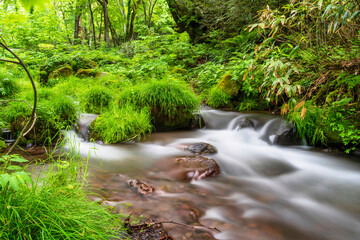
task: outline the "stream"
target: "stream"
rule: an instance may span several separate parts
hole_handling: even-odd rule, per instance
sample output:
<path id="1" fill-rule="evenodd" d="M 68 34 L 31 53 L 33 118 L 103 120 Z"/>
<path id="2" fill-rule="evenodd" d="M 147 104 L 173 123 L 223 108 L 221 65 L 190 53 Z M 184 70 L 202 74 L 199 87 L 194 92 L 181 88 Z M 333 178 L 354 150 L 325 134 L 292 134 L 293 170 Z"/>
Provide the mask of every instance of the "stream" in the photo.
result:
<path id="1" fill-rule="evenodd" d="M 284 122 L 279 116 L 257 113 L 246 114 L 213 110 L 201 111 L 207 126 L 201 130 L 154 133 L 138 144 L 127 144 L 104 145 L 88 142 L 74 132 L 68 132 L 72 142 L 78 146 L 81 156 L 89 156 L 91 188 L 97 189 L 99 196 L 91 196 L 94 200 L 105 199 L 104 204 L 116 207 L 119 212 L 130 213 L 136 217 L 142 215 L 158 221 L 169 220 L 193 226 L 194 228 L 173 224 L 165 224 L 166 228 L 175 239 L 183 239 L 260 240 L 294 240 L 298 239 L 355 240 L 360 239 L 360 164 L 350 160 L 346 155 L 325 153 L 303 145 L 285 147 L 273 144 L 274 136 Z M 193 155 L 178 147 L 187 144 L 191 144 L 200 142 L 209 143 L 217 149 L 217 153 L 205 156 L 215 160 L 220 167 L 222 173 L 216 177 L 209 177 L 198 180 L 187 181 L 171 177 L 171 164 L 167 164 L 175 157 Z M 128 186 L 128 179 L 142 179 L 156 188 L 156 193 L 149 196 L 142 196 Z M 82 126 L 80 130 L 81 135 L 86 135 L 86 127 L 95 116 L 85 114 L 81 120 Z M 251 120 L 254 128 L 240 128 L 239 125 L 244 119 Z M 222 232 L 214 231 L 206 227 L 215 227 Z"/>

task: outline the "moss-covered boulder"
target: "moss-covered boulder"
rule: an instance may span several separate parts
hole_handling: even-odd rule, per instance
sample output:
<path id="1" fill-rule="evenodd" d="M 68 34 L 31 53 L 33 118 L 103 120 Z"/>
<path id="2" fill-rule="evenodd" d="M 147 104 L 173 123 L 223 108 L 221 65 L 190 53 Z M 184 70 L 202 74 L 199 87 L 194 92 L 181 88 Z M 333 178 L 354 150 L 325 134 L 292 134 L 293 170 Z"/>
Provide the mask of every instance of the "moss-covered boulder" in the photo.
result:
<path id="1" fill-rule="evenodd" d="M 238 95 L 241 88 L 241 84 L 233 79 L 232 75 L 228 74 L 225 74 L 216 86 L 215 86 L 210 90 L 208 98 L 206 103 L 211 107 L 215 108 L 219 108 L 230 107 L 232 100 Z"/>
<path id="2" fill-rule="evenodd" d="M 69 77 L 73 75 L 73 68 L 68 64 L 66 64 L 56 69 L 52 72 L 49 75 L 48 80 L 52 79 L 57 78 Z"/>
<path id="3" fill-rule="evenodd" d="M 216 88 L 220 89 L 225 93 L 230 96 L 233 97 L 237 96 L 241 88 L 241 84 L 234 80 L 232 75 L 230 74 L 225 74 L 216 86 Z"/>
<path id="4" fill-rule="evenodd" d="M 187 74 L 187 70 L 182 68 L 174 67 L 171 71 L 171 73 L 180 74 L 185 75 L 183 74 Z"/>
<path id="5" fill-rule="evenodd" d="M 91 60 L 81 57 L 77 56 L 71 57 L 70 58 L 66 56 L 67 57 L 55 57 L 51 59 L 45 64 L 40 67 L 39 80 L 42 85 L 47 85 L 49 78 L 50 74 L 54 72 L 57 69 L 61 68 L 62 66 L 69 65 L 73 70 L 73 72 L 77 72 L 80 69 L 92 69 L 98 66 L 99 65 L 95 62 Z"/>
<path id="6" fill-rule="evenodd" d="M 96 77 L 100 76 L 101 73 L 93 69 L 80 69 L 76 72 L 75 76 L 79 78 L 85 78 Z"/>

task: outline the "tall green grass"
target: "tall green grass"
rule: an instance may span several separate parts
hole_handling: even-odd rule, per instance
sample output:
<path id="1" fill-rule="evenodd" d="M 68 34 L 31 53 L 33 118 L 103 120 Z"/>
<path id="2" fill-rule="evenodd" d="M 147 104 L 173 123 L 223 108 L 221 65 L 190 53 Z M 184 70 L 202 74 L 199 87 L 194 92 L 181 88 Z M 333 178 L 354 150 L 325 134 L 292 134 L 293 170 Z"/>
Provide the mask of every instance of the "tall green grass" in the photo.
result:
<path id="1" fill-rule="evenodd" d="M 84 107 L 85 112 L 90 113 L 100 113 L 104 110 L 108 108 L 111 103 L 113 99 L 112 95 L 105 87 L 97 86 L 93 86 L 84 92 L 83 95 L 82 103 Z"/>
<path id="2" fill-rule="evenodd" d="M 12 163 L 9 164 L 9 159 L 18 163 L 27 161 L 17 156 L 10 156 L 0 157 L 0 239 L 21 239 L 25 240 L 36 239 L 92 239 L 97 240 L 101 239 L 105 240 L 112 239 L 126 239 L 119 215 L 114 214 L 106 207 L 88 199 L 87 194 L 82 188 L 86 186 L 87 166 L 87 162 L 80 158 L 79 155 L 71 155 L 75 152 L 71 150 L 71 153 L 63 154 L 53 163 L 49 165 L 47 169 L 31 179 L 29 173 L 21 167 Z"/>
<path id="3" fill-rule="evenodd" d="M 92 124 L 90 128 L 92 132 L 91 137 L 95 139 L 100 139 L 107 143 L 113 143 L 124 142 L 132 140 L 139 140 L 143 136 L 151 132 L 152 128 L 149 110 L 147 108 L 143 108 L 137 111 L 132 105 L 126 105 L 121 108 L 114 107 L 100 115 Z"/>
<path id="4" fill-rule="evenodd" d="M 192 114 L 199 104 L 199 99 L 193 92 L 186 83 L 171 79 L 169 80 L 156 80 L 126 88 L 119 94 L 118 103 L 121 106 L 125 104 L 132 104 L 140 108 L 145 107 L 150 107 L 151 114 L 155 121 L 155 125 L 162 124 L 176 125 L 185 123 L 192 118 Z"/>

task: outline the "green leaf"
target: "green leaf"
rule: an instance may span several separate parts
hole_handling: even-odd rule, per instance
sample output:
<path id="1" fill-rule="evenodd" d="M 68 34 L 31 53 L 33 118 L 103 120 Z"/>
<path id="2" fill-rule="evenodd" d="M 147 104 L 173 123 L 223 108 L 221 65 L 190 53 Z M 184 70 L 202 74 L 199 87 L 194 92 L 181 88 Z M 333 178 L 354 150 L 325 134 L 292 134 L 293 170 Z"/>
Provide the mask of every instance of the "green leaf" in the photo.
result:
<path id="1" fill-rule="evenodd" d="M 11 175 L 10 175 L 7 173 L 3 174 L 1 174 L 0 177 L 0 185 L 3 187 L 1 188 L 5 188 L 8 183 L 10 179 Z"/>
<path id="2" fill-rule="evenodd" d="M 12 156 L 14 157 L 11 157 L 10 161 L 13 162 L 17 162 L 21 163 L 28 162 L 28 160 L 27 160 L 22 157 L 18 155 L 13 156 L 15 155 Z"/>
<path id="3" fill-rule="evenodd" d="M 23 170 L 23 168 L 18 166 L 12 165 L 10 166 L 9 166 L 5 169 L 9 170 L 18 171 L 19 170 Z"/>
<path id="4" fill-rule="evenodd" d="M 9 183 L 12 188 L 17 191 L 19 190 L 19 187 L 20 183 L 18 177 L 16 175 L 12 175 L 9 180 Z"/>

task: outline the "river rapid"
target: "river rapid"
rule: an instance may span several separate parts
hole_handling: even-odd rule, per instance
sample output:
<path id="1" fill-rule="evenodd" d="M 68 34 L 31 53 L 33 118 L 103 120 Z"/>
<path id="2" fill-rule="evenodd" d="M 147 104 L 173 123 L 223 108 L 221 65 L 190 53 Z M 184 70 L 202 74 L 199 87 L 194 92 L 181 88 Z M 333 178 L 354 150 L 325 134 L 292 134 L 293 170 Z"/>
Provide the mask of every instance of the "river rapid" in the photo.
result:
<path id="1" fill-rule="evenodd" d="M 104 145 L 91 143 L 86 141 L 73 132 L 69 134 L 83 156 L 90 156 L 90 186 L 98 192 L 100 196 L 92 196 L 94 200 L 102 198 L 104 204 L 116 207 L 119 212 L 130 213 L 136 217 L 141 215 L 157 220 L 170 220 L 195 227 L 193 228 L 172 224 L 165 224 L 166 229 L 177 239 L 266 240 L 301 240 L 305 239 L 338 240 L 360 240 L 360 165 L 347 157 L 318 151 L 304 145 L 288 147 L 278 146 L 272 143 L 275 134 L 284 122 L 277 116 L 256 113 L 246 114 L 205 109 L 202 113 L 207 126 L 201 130 L 154 133 L 138 144 L 124 145 Z M 175 156 L 186 156 L 191 154 L 178 147 L 199 142 L 209 143 L 217 149 L 217 154 L 205 156 L 216 160 L 221 170 L 220 176 L 188 181 L 171 178 L 167 173 L 172 171 L 167 163 Z M 157 189 L 156 194 L 149 196 L 141 196 L 127 185 L 128 179 L 142 179 Z M 255 128 L 239 128 L 239 123 L 245 119 L 251 120 Z M 81 122 L 86 125 L 94 116 L 85 114 Z M 215 227 L 222 232 L 214 231 L 206 227 Z M 80 130 L 86 133 L 86 126 Z"/>

